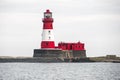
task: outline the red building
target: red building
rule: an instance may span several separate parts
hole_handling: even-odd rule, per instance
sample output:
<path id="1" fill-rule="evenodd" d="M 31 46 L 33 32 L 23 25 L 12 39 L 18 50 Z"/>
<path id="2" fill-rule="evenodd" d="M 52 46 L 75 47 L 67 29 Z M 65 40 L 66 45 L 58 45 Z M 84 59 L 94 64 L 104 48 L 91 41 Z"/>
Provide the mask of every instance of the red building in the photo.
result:
<path id="1" fill-rule="evenodd" d="M 66 43 L 62 42 L 58 44 L 58 48 L 62 49 L 63 50 L 84 50 L 84 43 L 79 42 L 75 43 Z"/>

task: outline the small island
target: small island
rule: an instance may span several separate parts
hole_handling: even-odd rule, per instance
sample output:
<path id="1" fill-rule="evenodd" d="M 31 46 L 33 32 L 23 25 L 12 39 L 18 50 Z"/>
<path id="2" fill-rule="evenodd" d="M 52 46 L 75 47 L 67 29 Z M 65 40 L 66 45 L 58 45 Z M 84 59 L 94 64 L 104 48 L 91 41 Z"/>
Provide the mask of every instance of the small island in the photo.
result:
<path id="1" fill-rule="evenodd" d="M 37 63 L 35 62 L 40 63 L 48 63 L 52 62 L 50 63 L 64 62 L 78 62 L 76 63 L 85 62 L 109 62 L 116 63 L 120 63 L 120 57 L 118 57 L 115 55 L 105 55 L 107 56 L 97 57 L 92 57 L 80 58 L 73 59 L 71 58 L 72 59 L 68 58 L 70 59 L 66 58 L 62 59 L 64 58 L 60 58 L 52 57 L 54 58 L 44 57 L 18 57 L 4 56 L 0 56 L 0 63 L 13 62 L 22 62 L 33 63 Z"/>

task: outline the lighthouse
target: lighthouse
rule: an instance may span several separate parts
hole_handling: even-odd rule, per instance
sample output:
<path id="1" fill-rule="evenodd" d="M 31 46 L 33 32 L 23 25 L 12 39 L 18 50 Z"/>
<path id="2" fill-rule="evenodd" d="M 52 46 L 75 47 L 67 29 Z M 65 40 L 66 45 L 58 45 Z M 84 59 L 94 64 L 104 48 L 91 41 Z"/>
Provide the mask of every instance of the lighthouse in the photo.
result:
<path id="1" fill-rule="evenodd" d="M 52 12 L 49 11 L 51 10 L 46 10 L 46 12 L 44 12 L 44 17 L 42 21 L 43 23 L 43 27 L 42 38 L 41 45 L 41 49 L 51 49 L 55 48 L 55 45 L 53 31 L 53 23 Z"/>
<path id="2" fill-rule="evenodd" d="M 63 55 L 63 53 L 61 49 L 56 48 L 54 39 L 53 30 L 53 23 L 52 12 L 49 12 L 51 11 L 47 9 L 44 13 L 44 18 L 42 19 L 43 25 L 42 36 L 42 40 L 40 46 L 42 48 L 38 49 L 34 49 L 34 52 L 33 57 L 41 57 L 39 58 L 45 61 L 48 61 L 53 60 L 51 61 L 56 61 L 56 59 Z"/>

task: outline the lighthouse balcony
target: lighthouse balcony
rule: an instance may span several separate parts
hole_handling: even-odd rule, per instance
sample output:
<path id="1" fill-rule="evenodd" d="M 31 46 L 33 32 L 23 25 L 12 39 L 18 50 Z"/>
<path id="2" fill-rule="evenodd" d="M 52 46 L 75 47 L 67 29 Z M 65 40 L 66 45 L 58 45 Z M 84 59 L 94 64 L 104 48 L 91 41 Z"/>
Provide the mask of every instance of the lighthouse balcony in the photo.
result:
<path id="1" fill-rule="evenodd" d="M 42 21 L 45 22 L 53 22 L 53 18 L 43 18 Z"/>

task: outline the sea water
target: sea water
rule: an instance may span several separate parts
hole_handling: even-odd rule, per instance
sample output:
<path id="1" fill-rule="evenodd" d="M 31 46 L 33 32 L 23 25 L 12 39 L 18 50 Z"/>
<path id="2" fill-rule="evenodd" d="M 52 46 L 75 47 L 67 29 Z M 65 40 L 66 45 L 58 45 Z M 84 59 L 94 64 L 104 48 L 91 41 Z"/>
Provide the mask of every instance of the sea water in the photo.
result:
<path id="1" fill-rule="evenodd" d="M 120 63 L 0 63 L 0 80 L 120 80 Z"/>

